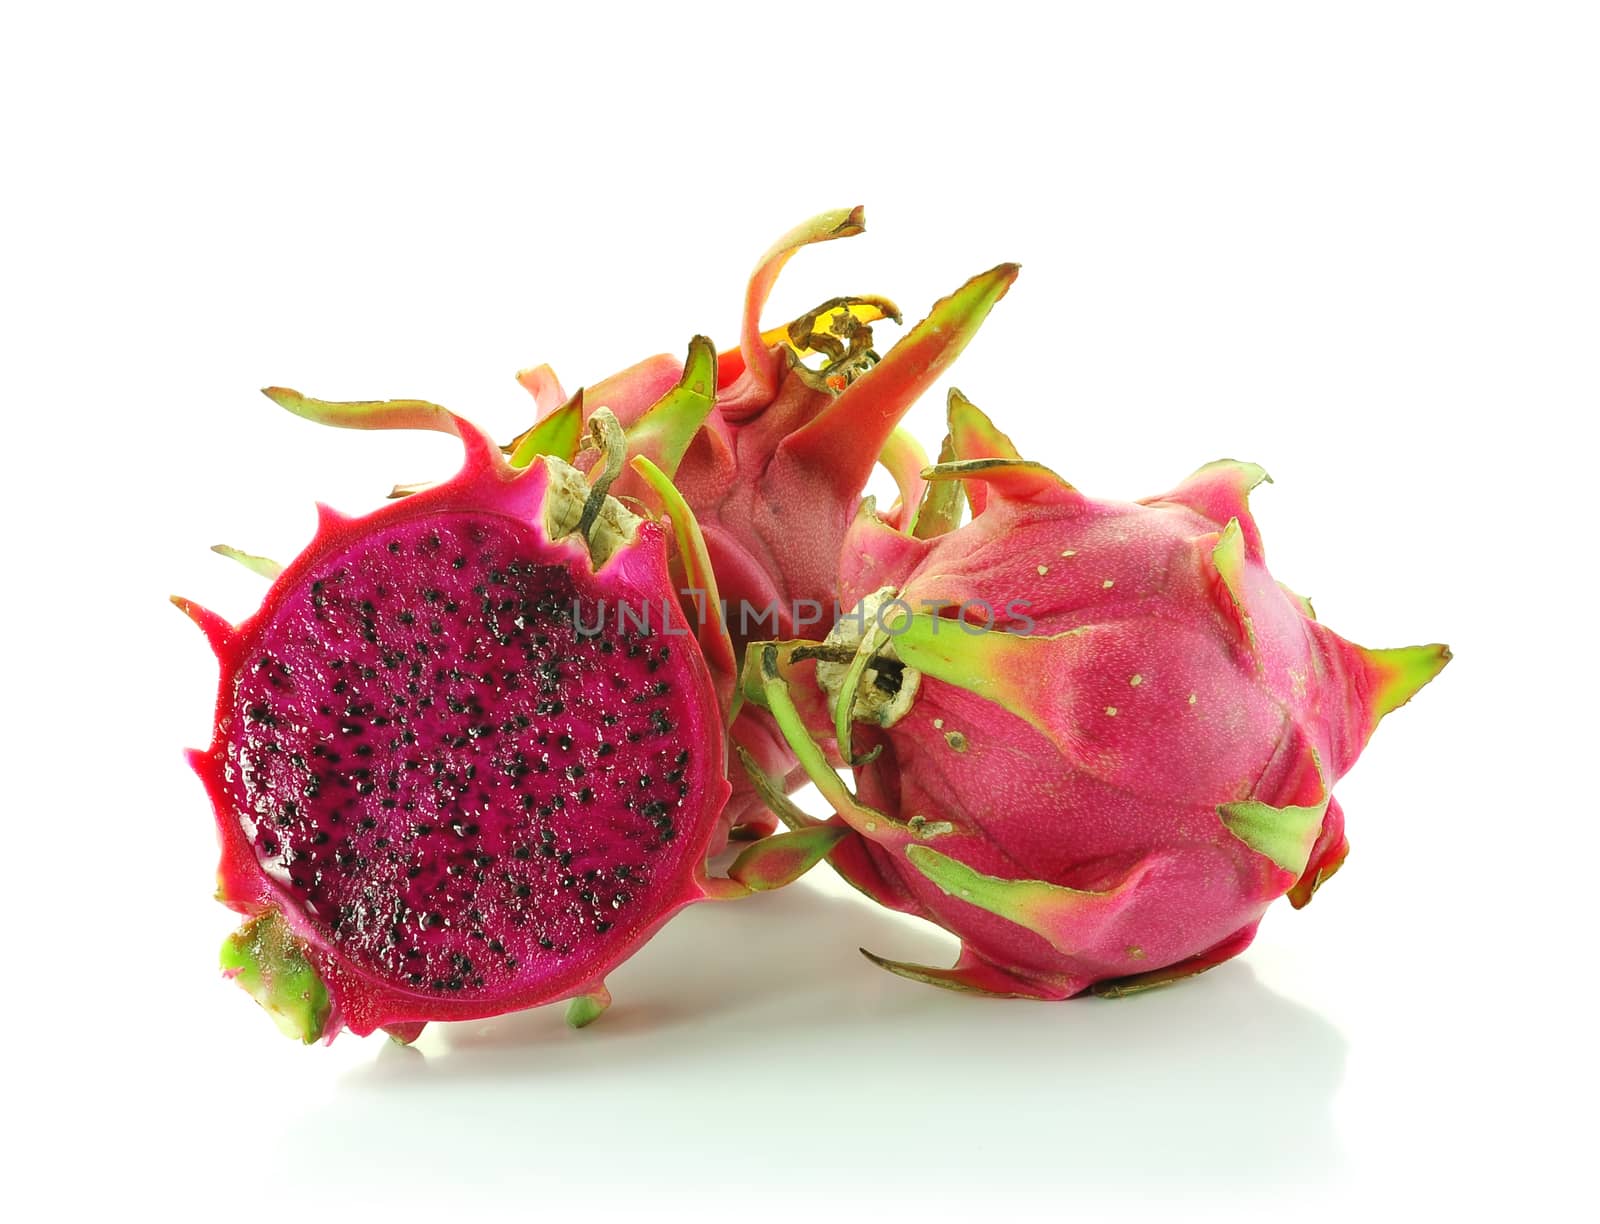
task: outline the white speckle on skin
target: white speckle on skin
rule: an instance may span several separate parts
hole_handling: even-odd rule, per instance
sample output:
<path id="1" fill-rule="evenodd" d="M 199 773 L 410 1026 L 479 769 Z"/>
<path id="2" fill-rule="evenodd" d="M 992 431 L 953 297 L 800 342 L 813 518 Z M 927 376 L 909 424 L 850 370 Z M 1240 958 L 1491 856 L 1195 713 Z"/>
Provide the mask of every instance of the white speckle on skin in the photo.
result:
<path id="1" fill-rule="evenodd" d="M 1041 564 L 1037 566 L 1037 573 L 1041 576 L 1045 576 L 1048 572 L 1048 566 Z"/>
<path id="2" fill-rule="evenodd" d="M 1110 589 L 1114 584 L 1114 579 L 1105 579 L 1102 584 L 1103 589 Z"/>
<path id="3" fill-rule="evenodd" d="M 1108 706 L 1104 709 L 1107 716 L 1114 717 L 1117 715 L 1118 711 L 1117 707 L 1113 706 Z"/>
<path id="4" fill-rule="evenodd" d="M 1061 556 L 1065 558 L 1069 558 L 1076 555 L 1076 550 L 1070 549 L 1062 550 Z"/>
<path id="5" fill-rule="evenodd" d="M 1197 703 L 1197 697 L 1195 693 L 1191 692 L 1188 697 L 1188 704 L 1193 705 Z"/>
<path id="6" fill-rule="evenodd" d="M 944 725 L 944 720 L 940 717 L 936 717 L 933 721 L 933 725 L 935 729 L 942 729 Z"/>
<path id="7" fill-rule="evenodd" d="M 1142 674 L 1134 674 L 1129 681 L 1130 686 L 1137 687 L 1142 683 L 1143 679 Z"/>

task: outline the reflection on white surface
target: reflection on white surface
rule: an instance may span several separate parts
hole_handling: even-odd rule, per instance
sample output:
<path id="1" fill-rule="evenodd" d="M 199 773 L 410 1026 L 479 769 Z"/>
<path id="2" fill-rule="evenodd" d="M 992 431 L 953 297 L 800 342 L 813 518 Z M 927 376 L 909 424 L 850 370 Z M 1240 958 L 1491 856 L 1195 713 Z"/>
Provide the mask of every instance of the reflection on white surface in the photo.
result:
<path id="1" fill-rule="evenodd" d="M 344 1157 L 329 1177 L 346 1193 L 387 1185 L 413 1161 L 423 1160 L 470 1197 L 473 1188 L 617 1186 L 647 1192 L 693 1191 L 702 1183 L 767 1185 L 801 1174 L 871 1195 L 908 1187 L 962 1196 L 1029 1184 L 1080 1197 L 1130 1187 L 1227 1195 L 1323 1181 L 1340 1163 L 1329 1107 L 1343 1070 L 1345 1042 L 1328 1022 L 1264 989 L 1241 961 L 1170 989 L 1126 999 L 1039 1003 L 975 999 L 892 978 L 856 956 L 855 946 L 944 964 L 954 953 L 948 937 L 860 902 L 829 877 L 735 906 L 702 906 L 684 915 L 611 979 L 617 1004 L 582 1033 L 566 1029 L 560 1007 L 430 1030 L 414 1049 L 369 1044 L 372 1060 L 345 1073 L 331 1099 L 276 1137 L 275 1166 L 315 1171 L 334 1136 Z"/>

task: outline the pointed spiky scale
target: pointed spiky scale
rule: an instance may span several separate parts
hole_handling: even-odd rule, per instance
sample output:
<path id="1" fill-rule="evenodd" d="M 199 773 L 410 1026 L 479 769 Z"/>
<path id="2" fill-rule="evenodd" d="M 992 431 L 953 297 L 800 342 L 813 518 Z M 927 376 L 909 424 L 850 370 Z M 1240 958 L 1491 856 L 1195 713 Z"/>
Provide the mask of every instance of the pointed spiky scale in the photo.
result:
<path id="1" fill-rule="evenodd" d="M 570 463 L 576 458 L 583 425 L 583 394 L 581 390 L 574 398 L 560 405 L 514 440 L 506 449 L 509 465 L 517 470 L 529 466 L 536 456 L 545 455 L 554 456 Z"/>
<path id="2" fill-rule="evenodd" d="M 968 281 L 952 295 L 936 303 L 926 318 L 903 337 L 868 375 L 851 384 L 834 401 L 782 443 L 779 455 L 789 462 L 805 466 L 827 481 L 840 499 L 853 498 L 866 485 L 874 460 L 908 408 L 955 360 L 1017 276 L 1019 265 L 1003 264 Z"/>
<path id="3" fill-rule="evenodd" d="M 205 636 L 214 653 L 220 654 L 227 648 L 233 633 L 233 628 L 224 618 L 189 599 L 174 595 L 169 597 L 169 601 L 193 621 Z"/>
<path id="4" fill-rule="evenodd" d="M 942 455 L 938 466 L 923 476 L 934 481 L 962 480 L 975 516 L 984 513 L 991 491 L 1016 502 L 1073 506 L 1083 501 L 1073 486 L 1044 465 L 1023 459 L 1009 437 L 997 428 L 987 415 L 958 390 L 952 387 L 947 398 L 949 458 Z"/>
<path id="5" fill-rule="evenodd" d="M 879 456 L 879 462 L 889 473 L 896 485 L 898 496 L 897 502 L 889 516 L 895 524 L 909 525 L 924 499 L 926 485 L 920 473 L 929 466 L 926 453 L 914 436 L 902 428 L 895 428 Z"/>
<path id="6" fill-rule="evenodd" d="M 1253 619 L 1248 609 L 1245 570 L 1248 554 L 1244 535 L 1238 518 L 1230 518 L 1222 532 L 1217 535 L 1210 551 L 1210 558 L 1225 596 L 1227 609 L 1243 638 L 1243 644 L 1259 664 L 1258 643 Z"/>
<path id="7" fill-rule="evenodd" d="M 1021 460 L 1021 456 L 1008 436 L 999 430 L 990 419 L 960 391 L 952 386 L 947 397 L 949 456 L 941 455 L 940 464 L 947 465 L 953 462 L 986 459 Z M 965 489 L 975 515 L 981 514 L 987 504 L 988 490 L 986 483 L 980 480 L 972 480 Z"/>
<path id="8" fill-rule="evenodd" d="M 730 722 L 736 711 L 736 704 L 733 700 L 738 671 L 732 646 L 722 614 L 722 601 L 703 536 L 695 516 L 664 472 L 647 458 L 641 455 L 631 460 L 631 466 L 652 489 L 664 507 L 671 523 L 680 563 L 696 606 L 697 637 L 712 672 L 720 704 Z"/>
<path id="9" fill-rule="evenodd" d="M 1047 736 L 1055 737 L 1062 694 L 1038 683 L 1038 678 L 1056 665 L 1053 657 L 1066 637 L 1027 637 L 1004 633 L 973 633 L 953 619 L 918 613 L 894 619 L 887 627 L 898 657 L 907 665 L 928 676 L 973 693 L 1009 711 Z"/>
<path id="10" fill-rule="evenodd" d="M 696 336 L 691 341 L 682 374 L 676 385 L 669 390 L 626 430 L 630 453 L 649 459 L 669 477 L 675 474 L 685 453 L 714 407 L 717 380 L 716 351 L 711 341 L 703 336 Z"/>
<path id="11" fill-rule="evenodd" d="M 1251 561 L 1264 562 L 1264 555 L 1260 534 L 1248 505 L 1248 493 L 1262 483 L 1272 483 L 1272 478 L 1257 464 L 1228 459 L 1222 459 L 1206 464 L 1188 477 L 1170 492 L 1155 498 L 1143 499 L 1142 504 L 1153 505 L 1165 503 L 1184 505 L 1220 527 L 1237 520 L 1241 534 L 1244 554 Z"/>
<path id="12" fill-rule="evenodd" d="M 1343 812 L 1337 800 L 1330 797 L 1320 832 L 1301 876 L 1287 894 L 1293 908 L 1299 909 L 1310 903 L 1313 896 L 1342 866 L 1350 849 L 1344 830 Z"/>
<path id="13" fill-rule="evenodd" d="M 1217 806 L 1218 816 L 1231 833 L 1251 849 L 1274 862 L 1279 868 L 1297 880 L 1305 870 L 1322 827 L 1329 800 L 1326 794 L 1320 803 L 1308 806 L 1289 805 L 1277 806 L 1258 800 L 1245 800 Z"/>
<path id="14" fill-rule="evenodd" d="M 234 561 L 254 573 L 269 580 L 275 579 L 282 571 L 283 565 L 269 558 L 245 552 L 227 545 L 219 544 L 212 546 L 211 551 Z"/>
<path id="15" fill-rule="evenodd" d="M 1081 499 L 1072 486 L 1044 465 L 1029 461 L 992 458 L 986 459 L 959 460 L 931 467 L 922 473 L 924 479 L 930 481 L 961 481 L 966 484 L 969 499 L 987 509 L 987 493 L 993 493 L 1014 502 L 1073 505 Z M 985 494 L 974 498 L 973 489 L 985 489 Z"/>
<path id="16" fill-rule="evenodd" d="M 682 364 L 669 354 L 658 354 L 586 387 L 583 391 L 586 403 L 596 408 L 604 406 L 611 409 L 626 426 L 636 420 L 678 384 L 682 374 Z"/>
<path id="17" fill-rule="evenodd" d="M 1253 923 L 1206 951 L 1171 966 L 1145 973 L 1100 982 L 1091 987 L 1092 993 L 1104 998 L 1119 998 L 1170 985 L 1205 972 L 1242 953 L 1253 941 L 1258 925 Z"/>
<path id="18" fill-rule="evenodd" d="M 518 372 L 516 376 L 518 382 L 534 399 L 541 414 L 552 413 L 565 404 L 569 399 L 551 365 L 542 364 Z"/>
<path id="19" fill-rule="evenodd" d="M 1375 729 L 1381 719 L 1405 704 L 1442 671 L 1452 657 L 1449 646 L 1436 644 L 1386 649 L 1356 648 L 1371 677 L 1371 728 Z"/>
<path id="20" fill-rule="evenodd" d="M 1043 938 L 1057 951 L 1069 955 L 1101 933 L 1102 928 L 1115 920 L 1152 865 L 1141 864 L 1114 888 L 1104 891 L 1080 890 L 1033 879 L 1009 879 L 981 872 L 928 846 L 911 845 L 904 852 L 911 865 L 946 894 L 994 914 Z"/>
<path id="21" fill-rule="evenodd" d="M 793 254 L 806 245 L 859 235 L 865 231 L 864 209 L 860 205 L 847 209 L 831 210 L 808 219 L 781 237 L 758 261 L 747 287 L 739 349 L 745 366 L 761 383 L 769 398 L 776 389 L 777 369 L 761 334 L 760 315 L 781 271 Z"/>
<path id="22" fill-rule="evenodd" d="M 914 981 L 958 992 L 997 998 L 1051 999 L 1064 997 L 1072 991 L 1030 981 L 975 957 L 965 949 L 955 966 L 945 969 L 888 959 L 861 947 L 860 952 L 868 961 L 892 974 Z"/>
<path id="23" fill-rule="evenodd" d="M 298 416 L 327 426 L 351 429 L 390 429 L 428 430 L 453 434 L 457 433 L 458 417 L 439 405 L 420 400 L 355 401 L 345 402 L 326 401 L 305 396 L 295 390 L 279 387 L 263 388 L 263 393 L 275 403 Z"/>
<path id="24" fill-rule="evenodd" d="M 1008 435 L 996 427 L 994 422 L 959 389 L 951 387 L 947 395 L 947 419 L 952 458 L 958 460 L 987 459 L 993 458 L 1019 460 L 1023 458 Z"/>
<path id="25" fill-rule="evenodd" d="M 612 995 L 603 983 L 597 983 L 569 1001 L 566 1016 L 566 1023 L 576 1030 L 595 1022 L 612 1004 Z"/>
<path id="26" fill-rule="evenodd" d="M 278 910 L 269 910 L 247 922 L 224 941 L 219 960 L 225 975 L 232 979 L 264 1009 L 285 1034 L 310 1045 L 325 1036 L 332 1009 L 328 990 L 308 955 L 305 942 L 294 935 Z"/>
<path id="27" fill-rule="evenodd" d="M 1312 601 L 1309 597 L 1300 595 L 1286 585 L 1280 582 L 1278 586 L 1306 619 L 1315 621 L 1317 617 Z"/>
<path id="28" fill-rule="evenodd" d="M 744 746 L 735 743 L 734 748 L 737 757 L 761 798 L 786 827 L 794 832 L 823 826 L 823 822 L 806 813 L 790 800 L 779 782 L 769 777 L 752 755 Z"/>
<path id="29" fill-rule="evenodd" d="M 729 876 L 753 892 L 768 891 L 782 887 L 796 880 L 830 853 L 849 831 L 841 826 L 819 825 L 814 827 L 774 835 L 752 845 L 743 851 L 729 868 Z"/>
<path id="30" fill-rule="evenodd" d="M 924 482 L 922 500 L 908 527 L 908 533 L 914 538 L 923 540 L 935 538 L 955 529 L 960 523 L 964 508 L 968 500 L 964 485 L 955 481 Z M 952 439 L 947 435 L 939 453 L 937 467 L 948 464 L 955 460 Z"/>

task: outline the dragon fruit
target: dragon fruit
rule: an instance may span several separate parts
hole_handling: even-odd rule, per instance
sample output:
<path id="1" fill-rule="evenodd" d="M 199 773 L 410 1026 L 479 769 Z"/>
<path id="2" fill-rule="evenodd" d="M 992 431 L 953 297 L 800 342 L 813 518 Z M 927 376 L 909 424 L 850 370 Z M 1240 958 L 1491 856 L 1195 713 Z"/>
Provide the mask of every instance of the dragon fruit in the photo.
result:
<path id="1" fill-rule="evenodd" d="M 760 314 L 783 266 L 800 247 L 864 232 L 860 207 L 820 214 L 785 234 L 759 261 L 747 287 L 739 348 L 718 354 L 708 339 L 696 338 L 683 362 L 666 355 L 655 356 L 577 393 L 578 404 L 613 410 L 626 430 L 629 449 L 649 457 L 669 476 L 700 523 L 716 582 L 705 598 L 725 600 L 732 639 L 739 649 L 756 636 L 821 639 L 833 622 L 839 550 L 876 462 L 887 466 L 901 493 L 890 522 L 914 511 L 922 497 L 925 455 L 897 425 L 913 403 L 957 357 L 1017 275 L 1016 264 L 1003 264 L 973 278 L 940 302 L 881 359 L 871 347 L 871 323 L 901 317 L 893 303 L 881 297 L 832 298 L 785 327 L 762 332 Z M 750 707 L 735 720 L 732 738 L 770 774 L 786 775 L 794 786 L 804 780 L 790 750 L 765 712 Z M 737 836 L 759 837 L 773 828 L 773 818 L 742 771 L 735 771 L 728 820 Z M 518 375 L 541 408 L 541 421 L 571 402 L 549 365 Z M 641 481 L 624 476 L 616 492 L 656 505 L 656 493 Z M 820 357 L 820 369 L 804 363 Z"/>
<path id="2" fill-rule="evenodd" d="M 565 998 L 575 1026 L 592 1021 L 610 1001 L 603 978 L 680 908 L 704 898 L 732 898 L 788 882 L 822 855 L 826 842 L 772 839 L 746 849 L 725 878 L 708 876 L 704 861 L 726 799 L 723 720 L 730 654 L 715 676 L 682 614 L 668 570 L 667 526 L 635 516 L 606 491 L 624 462 L 619 427 L 607 413 L 590 421 L 604 458 L 591 484 L 570 463 L 578 438 L 574 410 L 525 439 L 514 469 L 475 427 L 437 406 L 415 401 L 338 405 L 269 389 L 279 404 L 329 424 L 367 428 L 428 428 L 458 435 L 467 459 L 455 478 L 359 519 L 321 508 L 316 538 L 288 568 L 224 548 L 274 581 L 259 611 L 236 627 L 187 600 L 175 600 L 209 637 L 222 669 L 212 746 L 189 755 L 213 802 L 222 852 L 217 896 L 248 919 L 223 945 L 223 969 L 302 1041 L 381 1029 L 411 1041 L 427 1021 L 481 1018 Z M 635 460 L 671 507 L 680 550 L 696 573 L 704 562 L 692 521 L 660 473 Z M 713 645 L 720 625 L 701 628 Z"/>
<path id="3" fill-rule="evenodd" d="M 851 883 L 887 906 L 932 920 L 961 937 L 962 953 L 952 969 L 869 958 L 899 975 L 953 989 L 1032 998 L 1128 993 L 1203 971 L 1243 951 L 1270 902 L 1286 893 L 1297 909 L 1340 867 L 1348 851 L 1343 816 L 1330 788 L 1354 763 L 1380 720 L 1436 676 L 1451 656 L 1443 645 L 1366 651 L 1318 624 L 1309 603 L 1272 580 L 1245 495 L 1267 476 L 1255 465 L 1226 461 L 1205 466 L 1170 493 L 1133 504 L 1093 500 L 1018 452 L 980 411 L 952 392 L 944 462 L 924 473 L 931 483 L 916 516 L 902 530 L 863 505 L 844 542 L 840 598 L 858 611 L 842 620 L 826 645 L 769 643 L 749 652 L 746 691 L 771 710 L 850 835 L 829 857 Z M 816 746 L 827 735 L 847 754 L 858 747 L 853 794 Z M 814 825 L 756 772 L 765 796 L 797 828 Z M 822 727 L 794 697 L 807 691 L 833 708 Z M 953 530 L 963 489 L 973 505 L 973 521 Z"/>

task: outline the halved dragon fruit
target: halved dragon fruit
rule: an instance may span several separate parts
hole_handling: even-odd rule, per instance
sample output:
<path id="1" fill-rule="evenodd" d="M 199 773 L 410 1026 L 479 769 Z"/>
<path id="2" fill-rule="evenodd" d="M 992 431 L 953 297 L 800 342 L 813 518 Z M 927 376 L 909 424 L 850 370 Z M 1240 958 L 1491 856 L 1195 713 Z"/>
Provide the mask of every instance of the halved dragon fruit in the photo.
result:
<path id="1" fill-rule="evenodd" d="M 236 628 L 187 600 L 175 600 L 207 633 L 222 668 L 212 746 L 190 757 L 214 804 L 222 850 L 218 897 L 249 919 L 223 946 L 223 967 L 301 1040 L 380 1029 L 410 1041 L 428 1020 L 473 1019 L 567 998 L 573 1024 L 588 1023 L 609 1003 L 604 977 L 679 909 L 700 899 L 737 897 L 792 880 L 827 849 L 825 841 L 773 839 L 747 849 L 724 878 L 709 878 L 704 865 L 725 802 L 723 702 L 668 572 L 667 526 L 637 517 L 606 491 L 623 464 L 620 428 L 607 413 L 590 421 L 604 457 L 591 482 L 568 463 L 577 440 L 576 412 L 557 417 L 525 442 L 516 468 L 475 427 L 437 406 L 415 401 L 336 405 L 272 389 L 279 404 L 325 423 L 364 428 L 429 428 L 459 435 L 467 460 L 455 478 L 359 519 L 322 508 L 316 538 L 287 569 L 225 549 L 275 580 L 259 611 Z M 692 571 L 703 565 L 692 522 L 659 472 L 637 462 L 673 508 L 673 526 Z"/>
<path id="2" fill-rule="evenodd" d="M 1341 866 L 1348 849 L 1333 783 L 1351 768 L 1381 718 L 1408 700 L 1450 660 L 1443 645 L 1366 651 L 1324 628 L 1305 601 L 1272 580 L 1245 494 L 1267 476 L 1255 465 L 1225 461 L 1202 468 L 1172 492 L 1134 504 L 1090 499 L 1039 464 L 1026 462 L 981 412 L 953 392 L 945 462 L 925 472 L 930 483 L 919 514 L 901 530 L 864 505 L 842 550 L 841 596 L 859 609 L 824 643 L 773 643 L 751 648 L 746 691 L 774 713 L 801 761 L 852 834 L 830 857 L 850 882 L 889 907 L 928 918 L 960 936 L 963 952 L 953 969 L 872 960 L 905 977 L 960 990 L 1041 998 L 1140 990 L 1210 968 L 1247 947 L 1269 903 L 1286 893 L 1298 908 Z M 857 792 L 847 789 L 816 744 L 827 737 L 849 752 L 853 730 L 865 753 L 854 761 Z M 772 780 L 759 779 L 768 800 L 797 827 L 809 826 Z M 963 485 L 976 517 L 956 530 Z M 834 712 L 821 726 L 812 713 L 821 694 Z"/>
<path id="3" fill-rule="evenodd" d="M 910 515 L 921 501 L 926 455 L 897 425 L 914 402 L 955 360 L 1017 275 L 1017 265 L 1005 263 L 973 278 L 943 300 L 880 359 L 872 347 L 871 323 L 901 315 L 884 297 L 833 298 L 785 327 L 762 332 L 760 314 L 783 266 L 802 246 L 862 234 L 865 215 L 860 207 L 820 214 L 783 235 L 758 262 L 746 292 L 739 348 L 718 355 L 709 339 L 695 338 L 684 361 L 661 354 L 587 387 L 575 398 L 582 412 L 606 406 L 622 421 L 630 449 L 647 456 L 669 476 L 700 524 L 715 579 L 709 598 L 725 600 L 735 647 L 760 637 L 822 639 L 834 622 L 839 551 L 875 464 L 885 464 L 902 493 L 890 520 Z M 750 707 L 735 720 L 732 738 L 768 772 L 803 782 L 792 754 L 766 712 Z M 759 836 L 773 828 L 773 819 L 740 770 L 735 770 L 729 822 L 744 836 Z M 550 366 L 540 366 L 518 375 L 547 419 L 570 401 Z M 639 480 L 624 476 L 616 491 L 655 506 L 658 494 Z"/>

